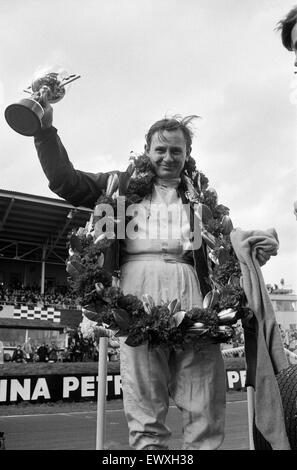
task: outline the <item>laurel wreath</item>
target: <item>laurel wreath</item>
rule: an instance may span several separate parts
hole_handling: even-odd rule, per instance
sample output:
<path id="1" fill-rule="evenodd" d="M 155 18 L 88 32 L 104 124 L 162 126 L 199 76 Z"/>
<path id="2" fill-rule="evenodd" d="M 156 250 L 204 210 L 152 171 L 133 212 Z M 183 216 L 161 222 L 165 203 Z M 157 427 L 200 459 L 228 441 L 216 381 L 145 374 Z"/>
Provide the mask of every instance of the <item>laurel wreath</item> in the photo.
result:
<path id="1" fill-rule="evenodd" d="M 82 297 L 83 322 L 81 323 L 82 331 L 85 336 L 96 336 L 96 329 L 103 326 L 119 336 L 127 336 L 126 344 L 135 347 L 147 342 L 151 348 L 163 344 L 177 348 L 193 347 L 198 349 L 204 341 L 219 342 L 228 342 L 235 334 L 234 326 L 239 319 L 248 317 L 253 314 L 246 306 L 246 299 L 240 283 L 240 267 L 230 241 L 230 233 L 233 228 L 227 207 L 218 203 L 217 193 L 208 186 L 208 178 L 196 169 L 195 159 L 190 158 L 183 171 L 179 190 L 183 189 L 190 204 L 199 205 L 202 210 L 202 236 L 207 245 L 208 259 L 212 289 L 203 299 L 203 308 L 193 308 L 188 311 L 182 311 L 179 299 L 174 299 L 170 302 L 156 306 L 151 296 L 144 294 L 142 299 L 132 295 L 124 295 L 120 288 L 118 273 L 110 272 L 105 265 L 106 256 L 115 248 L 115 240 L 107 237 L 98 222 L 102 216 L 97 216 L 96 208 L 103 204 L 109 204 L 116 210 L 117 195 L 125 194 L 126 206 L 140 202 L 143 198 L 152 192 L 155 176 L 147 156 L 141 155 L 132 159 L 127 171 L 122 173 L 116 172 L 110 174 L 106 190 L 98 199 L 93 213 L 86 226 L 73 230 L 68 237 L 69 256 L 66 263 L 71 289 Z M 114 225 L 117 222 L 115 211 Z"/>

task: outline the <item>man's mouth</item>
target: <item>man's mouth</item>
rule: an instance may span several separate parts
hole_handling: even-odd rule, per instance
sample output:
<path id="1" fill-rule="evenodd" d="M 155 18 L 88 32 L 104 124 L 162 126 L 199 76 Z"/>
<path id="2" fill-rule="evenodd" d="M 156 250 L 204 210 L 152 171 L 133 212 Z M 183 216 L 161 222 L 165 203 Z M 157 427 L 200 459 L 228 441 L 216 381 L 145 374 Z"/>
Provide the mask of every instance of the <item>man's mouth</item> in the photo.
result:
<path id="1" fill-rule="evenodd" d="M 169 170 L 176 168 L 172 165 L 160 165 L 161 168 L 168 170 Z"/>

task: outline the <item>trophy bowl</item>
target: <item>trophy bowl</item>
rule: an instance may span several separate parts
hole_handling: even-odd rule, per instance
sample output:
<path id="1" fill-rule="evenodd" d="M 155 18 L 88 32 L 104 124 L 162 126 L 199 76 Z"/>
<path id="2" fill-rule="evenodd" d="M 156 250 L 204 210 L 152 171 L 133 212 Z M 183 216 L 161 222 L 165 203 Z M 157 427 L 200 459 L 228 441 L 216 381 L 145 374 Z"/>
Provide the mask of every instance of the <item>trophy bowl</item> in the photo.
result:
<path id="1" fill-rule="evenodd" d="M 15 131 L 25 136 L 34 136 L 41 128 L 41 121 L 44 114 L 44 107 L 46 106 L 46 102 L 52 103 L 56 103 L 62 99 L 66 92 L 65 86 L 77 79 L 81 76 L 74 74 L 70 75 L 63 70 L 55 72 L 46 71 L 36 76 L 33 80 L 31 86 L 24 90 L 25 92 L 30 94 L 30 97 L 24 98 L 19 101 L 8 106 L 5 110 L 5 118 L 10 127 Z"/>

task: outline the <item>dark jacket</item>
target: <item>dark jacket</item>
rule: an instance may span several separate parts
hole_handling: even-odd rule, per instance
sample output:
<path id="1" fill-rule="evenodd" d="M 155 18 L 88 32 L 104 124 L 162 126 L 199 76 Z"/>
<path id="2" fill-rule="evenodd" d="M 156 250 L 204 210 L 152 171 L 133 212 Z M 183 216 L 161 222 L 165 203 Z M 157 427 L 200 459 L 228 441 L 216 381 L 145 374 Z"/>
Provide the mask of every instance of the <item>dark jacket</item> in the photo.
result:
<path id="1" fill-rule="evenodd" d="M 48 348 L 45 346 L 42 345 L 38 348 L 37 353 L 38 355 L 40 360 L 43 361 L 48 357 Z"/>
<path id="2" fill-rule="evenodd" d="M 19 349 L 15 349 L 12 356 L 12 362 L 24 362 L 22 361 L 26 358 L 25 357 L 23 350 Z"/>
<path id="3" fill-rule="evenodd" d="M 74 168 L 68 157 L 67 152 L 58 136 L 56 128 L 52 127 L 40 131 L 34 136 L 35 144 L 38 156 L 44 172 L 49 182 L 49 188 L 59 196 L 75 206 L 83 206 L 93 209 L 98 198 L 106 187 L 108 178 L 111 173 L 89 173 L 74 169 Z M 202 245 L 198 250 L 193 250 L 194 261 L 203 298 L 211 288 L 209 280 L 206 247 L 203 240 Z M 119 240 L 115 244 L 114 250 L 109 252 L 109 260 L 107 256 L 104 264 L 109 266 L 113 270 L 118 270 L 120 266 L 120 251 Z M 193 225 L 194 211 L 190 210 L 190 225 L 192 231 Z M 184 193 L 180 193 L 183 203 L 187 203 Z"/>

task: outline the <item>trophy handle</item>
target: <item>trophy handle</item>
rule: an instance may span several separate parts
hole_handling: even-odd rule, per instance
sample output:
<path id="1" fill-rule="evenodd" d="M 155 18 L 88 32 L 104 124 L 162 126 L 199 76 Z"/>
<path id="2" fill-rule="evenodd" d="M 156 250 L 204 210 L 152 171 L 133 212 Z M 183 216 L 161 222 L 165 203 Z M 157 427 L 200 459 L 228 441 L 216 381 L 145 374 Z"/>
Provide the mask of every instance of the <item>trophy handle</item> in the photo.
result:
<path id="1" fill-rule="evenodd" d="M 82 76 L 75 74 L 74 74 L 70 75 L 70 76 L 66 78 L 62 81 L 60 86 L 64 86 L 67 85 L 72 82 L 80 78 Z"/>

